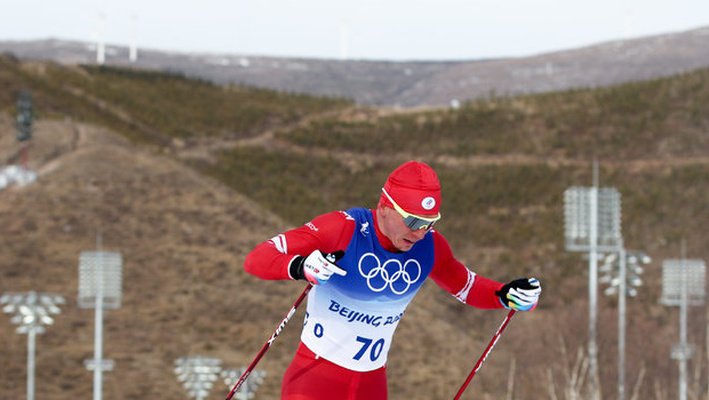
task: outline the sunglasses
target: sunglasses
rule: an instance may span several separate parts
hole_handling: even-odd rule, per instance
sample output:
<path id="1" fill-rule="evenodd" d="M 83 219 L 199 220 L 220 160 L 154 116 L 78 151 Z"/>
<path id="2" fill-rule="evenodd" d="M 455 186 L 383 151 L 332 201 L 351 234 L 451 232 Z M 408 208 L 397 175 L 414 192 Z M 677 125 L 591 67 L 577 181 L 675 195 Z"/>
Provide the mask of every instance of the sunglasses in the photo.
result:
<path id="1" fill-rule="evenodd" d="M 405 225 L 412 230 L 430 230 L 433 226 L 441 217 L 441 215 L 439 212 L 437 216 L 429 218 L 422 217 L 411 214 L 402 209 L 391 197 L 383 187 L 382 191 L 387 198 L 391 203 L 396 211 L 399 213 L 403 220 Z"/>

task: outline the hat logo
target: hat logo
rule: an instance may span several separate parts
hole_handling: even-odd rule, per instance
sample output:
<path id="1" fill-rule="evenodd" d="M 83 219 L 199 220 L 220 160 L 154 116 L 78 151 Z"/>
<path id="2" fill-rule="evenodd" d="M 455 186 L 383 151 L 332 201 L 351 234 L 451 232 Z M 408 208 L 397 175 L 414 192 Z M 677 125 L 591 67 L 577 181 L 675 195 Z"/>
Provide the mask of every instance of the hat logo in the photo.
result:
<path id="1" fill-rule="evenodd" d="M 421 202 L 421 206 L 426 210 L 430 210 L 434 208 L 436 204 L 436 202 L 434 198 L 429 196 L 430 197 L 425 197 Z"/>

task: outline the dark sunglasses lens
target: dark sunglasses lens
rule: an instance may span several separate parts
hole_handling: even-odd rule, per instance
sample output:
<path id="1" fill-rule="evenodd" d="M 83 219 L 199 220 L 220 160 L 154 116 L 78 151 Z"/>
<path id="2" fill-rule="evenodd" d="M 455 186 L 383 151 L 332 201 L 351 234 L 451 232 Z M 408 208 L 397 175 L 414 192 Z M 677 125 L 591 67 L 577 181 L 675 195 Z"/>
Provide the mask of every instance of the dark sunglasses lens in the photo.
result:
<path id="1" fill-rule="evenodd" d="M 427 229 L 433 226 L 435 222 L 427 221 L 413 216 L 409 216 L 403 219 L 407 227 L 412 230 Z"/>

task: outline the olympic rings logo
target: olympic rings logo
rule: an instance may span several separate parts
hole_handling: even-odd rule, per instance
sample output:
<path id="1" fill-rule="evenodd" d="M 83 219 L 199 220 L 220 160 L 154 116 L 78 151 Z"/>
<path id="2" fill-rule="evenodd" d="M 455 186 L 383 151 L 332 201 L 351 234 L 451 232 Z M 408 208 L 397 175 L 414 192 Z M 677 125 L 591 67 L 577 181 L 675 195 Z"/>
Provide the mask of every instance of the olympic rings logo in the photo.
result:
<path id="1" fill-rule="evenodd" d="M 411 286 L 421 278 L 422 270 L 420 263 L 414 259 L 409 259 L 402 265 L 401 261 L 394 259 L 387 260 L 383 265 L 379 259 L 374 253 L 368 252 L 361 256 L 359 260 L 358 267 L 361 276 L 367 280 L 367 284 L 370 289 L 375 292 L 380 292 L 389 287 L 394 294 L 401 295 L 407 292 Z M 365 266 L 365 261 L 371 257 L 375 262 L 368 262 Z"/>

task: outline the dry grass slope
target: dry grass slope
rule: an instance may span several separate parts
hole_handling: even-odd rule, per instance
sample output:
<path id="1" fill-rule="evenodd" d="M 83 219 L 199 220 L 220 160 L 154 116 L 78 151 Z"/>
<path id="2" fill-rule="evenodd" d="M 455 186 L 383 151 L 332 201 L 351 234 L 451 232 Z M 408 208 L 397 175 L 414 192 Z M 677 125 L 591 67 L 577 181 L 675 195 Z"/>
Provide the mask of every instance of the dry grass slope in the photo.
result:
<path id="1" fill-rule="evenodd" d="M 479 399 L 504 399 L 512 381 L 515 400 L 549 399 L 552 381 L 559 399 L 586 336 L 586 265 L 579 255 L 563 251 L 561 194 L 566 187 L 590 183 L 590 143 L 602 154 L 601 184 L 618 187 L 623 197 L 623 228 L 627 246 L 645 249 L 655 258 L 638 297 L 629 301 L 628 354 L 628 385 L 644 371 L 646 384 L 640 387 L 641 398 L 667 399 L 674 393 L 676 364 L 667 357 L 676 337 L 676 311 L 659 305 L 661 259 L 678 256 L 680 238 L 686 238 L 691 257 L 709 260 L 707 233 L 709 186 L 709 80 L 707 71 L 597 91 L 580 91 L 469 104 L 457 114 L 429 111 L 401 113 L 361 108 L 324 99 L 292 99 L 283 94 L 262 93 L 274 103 L 271 117 L 255 119 L 245 131 L 217 129 L 225 120 L 215 116 L 207 136 L 190 127 L 176 132 L 173 122 L 143 117 L 128 100 L 144 93 L 193 90 L 189 80 L 148 74 L 0 60 L 0 138 L 0 165 L 18 161 L 19 147 L 14 138 L 12 93 L 23 86 L 32 89 L 41 114 L 30 151 L 30 166 L 41 173 L 35 185 L 0 191 L 0 291 L 42 290 L 60 293 L 69 300 L 54 326 L 38 339 L 37 381 L 49 398 L 61 400 L 90 397 L 91 378 L 81 361 L 92 356 L 93 313 L 76 308 L 78 252 L 94 248 L 96 231 L 103 232 L 104 247 L 124 253 L 124 307 L 106 314 L 105 357 L 115 359 L 118 368 L 104 376 L 105 399 L 187 398 L 171 371 L 174 359 L 186 355 L 215 355 L 234 368 L 249 362 L 302 287 L 296 283 L 259 281 L 241 271 L 242 259 L 254 244 L 328 209 L 373 204 L 387 172 L 400 161 L 416 156 L 436 166 L 444 184 L 445 220 L 440 227 L 461 259 L 483 274 L 503 281 L 526 273 L 538 276 L 546 287 L 539 310 L 515 318 L 468 393 Z M 391 399 L 450 399 L 505 313 L 469 310 L 430 283 L 413 302 L 400 326 L 389 358 Z M 0 398 L 22 398 L 24 391 L 25 337 L 16 335 L 6 315 L 0 322 Z M 615 304 L 612 298 L 601 298 L 599 332 L 604 398 L 613 398 L 615 387 Z M 293 322 L 262 362 L 269 375 L 258 395 L 264 399 L 278 399 L 279 379 L 298 339 L 298 322 Z M 194 82 L 195 98 L 184 103 L 174 95 L 164 107 L 181 110 L 193 103 L 215 101 L 202 82 Z M 704 355 L 704 308 L 691 311 L 690 338 Z M 706 383 L 699 373 L 691 389 L 699 394 Z M 297 114 L 288 113 L 288 104 L 302 104 Z M 216 96 L 240 96 L 215 87 Z M 342 141 L 370 146 L 341 146 Z M 474 142 L 471 152 L 459 151 Z"/>

